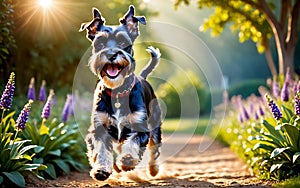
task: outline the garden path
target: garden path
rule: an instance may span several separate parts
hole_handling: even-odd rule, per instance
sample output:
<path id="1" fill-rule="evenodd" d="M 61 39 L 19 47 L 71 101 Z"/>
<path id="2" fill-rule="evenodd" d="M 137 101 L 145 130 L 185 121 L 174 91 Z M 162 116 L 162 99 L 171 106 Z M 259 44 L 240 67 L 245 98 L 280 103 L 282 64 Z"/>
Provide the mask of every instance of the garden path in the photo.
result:
<path id="1" fill-rule="evenodd" d="M 59 177 L 57 180 L 48 180 L 44 181 L 34 180 L 30 180 L 28 187 L 122 187 L 126 186 L 135 187 L 159 187 L 163 186 L 168 187 L 268 187 L 271 185 L 266 182 L 260 181 L 252 175 L 245 164 L 240 160 L 236 154 L 232 152 L 229 148 L 224 146 L 217 141 L 213 141 L 209 138 L 204 136 L 194 136 L 189 140 L 187 144 L 183 144 L 187 141 L 187 135 L 173 135 L 171 139 L 164 137 L 165 142 L 162 149 L 163 151 L 161 156 L 162 160 L 161 170 L 157 177 L 150 179 L 145 170 L 141 169 L 130 172 L 118 174 L 114 174 L 107 180 L 103 182 L 92 180 L 87 171 L 82 173 L 77 172 L 73 172 L 68 176 Z M 200 142 L 209 146 L 204 152 L 199 152 L 199 144 Z M 174 150 L 179 150 L 178 152 Z"/>

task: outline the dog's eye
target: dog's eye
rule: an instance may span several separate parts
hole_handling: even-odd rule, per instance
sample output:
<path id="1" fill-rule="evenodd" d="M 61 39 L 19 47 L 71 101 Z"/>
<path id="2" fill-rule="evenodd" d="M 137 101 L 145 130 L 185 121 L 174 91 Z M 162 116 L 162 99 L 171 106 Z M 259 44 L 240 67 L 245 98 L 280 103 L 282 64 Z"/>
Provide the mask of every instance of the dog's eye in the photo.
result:
<path id="1" fill-rule="evenodd" d="M 126 43 L 128 42 L 123 41 L 119 42 L 119 46 L 123 48 L 125 48 L 130 44 Z"/>
<path id="2" fill-rule="evenodd" d="M 99 37 L 95 40 L 94 44 L 94 48 L 95 47 L 97 51 L 102 50 L 105 46 L 107 39 L 103 37 Z"/>

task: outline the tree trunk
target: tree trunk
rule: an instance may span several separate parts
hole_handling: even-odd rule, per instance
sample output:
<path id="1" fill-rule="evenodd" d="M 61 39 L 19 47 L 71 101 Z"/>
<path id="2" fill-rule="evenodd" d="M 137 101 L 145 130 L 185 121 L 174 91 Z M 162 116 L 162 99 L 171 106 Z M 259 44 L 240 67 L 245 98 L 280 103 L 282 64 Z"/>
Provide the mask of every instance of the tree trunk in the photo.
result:
<path id="1" fill-rule="evenodd" d="M 284 65 L 283 69 L 284 73 L 286 72 L 287 68 L 290 68 L 290 72 L 293 74 L 295 72 L 294 65 L 294 57 L 295 47 L 293 46 L 290 48 L 284 49 L 284 58 L 283 62 L 284 60 Z"/>
<path id="2" fill-rule="evenodd" d="M 273 59 L 271 50 L 269 44 L 267 37 L 263 37 L 263 44 L 265 48 L 265 54 L 269 68 L 273 77 L 277 76 L 277 70 Z"/>

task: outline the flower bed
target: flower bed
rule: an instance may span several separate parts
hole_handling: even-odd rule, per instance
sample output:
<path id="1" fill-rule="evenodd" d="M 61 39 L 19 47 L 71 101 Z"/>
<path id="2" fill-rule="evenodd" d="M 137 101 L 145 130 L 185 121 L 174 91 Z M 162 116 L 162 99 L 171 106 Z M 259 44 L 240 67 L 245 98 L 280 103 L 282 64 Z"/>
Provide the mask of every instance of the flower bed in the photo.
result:
<path id="1" fill-rule="evenodd" d="M 238 153 L 241 158 L 245 160 L 257 175 L 262 179 L 281 180 L 300 175 L 300 86 L 300 82 L 290 79 L 292 78 L 288 70 L 284 78 L 282 77 L 278 79 L 268 80 L 271 91 L 261 86 L 259 90 L 261 97 L 251 96 L 244 100 L 240 96 L 236 96 L 227 102 L 227 106 L 226 115 L 222 123 L 215 127 L 215 131 L 219 131 L 218 138 L 229 145 L 232 149 Z"/>
<path id="2" fill-rule="evenodd" d="M 72 104 L 72 96 L 68 94 L 63 110 L 61 120 L 51 116 L 51 112 L 58 111 L 54 105 L 54 91 L 50 90 L 49 96 L 45 97 L 46 93 L 45 82 L 43 81 L 39 94 L 38 101 L 35 101 L 34 79 L 31 80 L 28 92 L 28 101 L 16 119 L 15 116 L 16 112 L 11 112 L 12 103 L 15 87 L 15 75 L 12 73 L 2 95 L 0 102 L 0 111 L 2 114 L 0 121 L 0 184 L 14 184 L 25 188 L 25 182 L 24 175 L 32 174 L 40 178 L 49 178 L 56 179 L 58 175 L 69 174 L 70 170 L 74 169 L 79 171 L 84 170 L 87 166 L 87 162 L 85 154 L 85 144 L 76 124 L 67 118 L 73 113 Z"/>

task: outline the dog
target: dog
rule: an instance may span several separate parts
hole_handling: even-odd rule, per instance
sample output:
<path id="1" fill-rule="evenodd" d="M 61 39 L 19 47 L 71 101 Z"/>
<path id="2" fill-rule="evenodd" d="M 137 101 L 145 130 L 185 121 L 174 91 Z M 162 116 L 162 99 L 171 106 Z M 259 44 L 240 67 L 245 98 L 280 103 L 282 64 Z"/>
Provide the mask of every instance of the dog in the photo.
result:
<path id="1" fill-rule="evenodd" d="M 90 172 L 91 177 L 97 180 L 104 181 L 112 174 L 113 169 L 117 172 L 133 170 L 142 159 L 145 149 L 149 149 L 149 157 L 148 168 L 151 176 L 156 176 L 159 171 L 157 160 L 160 154 L 161 140 L 161 132 L 162 116 L 161 109 L 152 87 L 146 80 L 147 76 L 152 72 L 157 65 L 161 55 L 159 50 L 149 46 L 147 50 L 150 54 L 151 58 L 138 77 L 134 74 L 135 68 L 135 62 L 133 48 L 133 44 L 139 34 L 139 23 L 145 25 L 146 21 L 145 16 L 135 16 L 135 8 L 131 4 L 128 11 L 120 20 L 120 25 L 114 26 L 105 25 L 105 20 L 97 8 L 93 8 L 93 20 L 82 24 L 79 31 L 87 31 L 86 37 L 92 42 L 92 54 L 89 60 L 89 68 L 98 78 L 94 94 L 94 98 L 91 119 L 91 124 L 85 139 L 87 146 L 87 155 L 92 169 Z"/>

